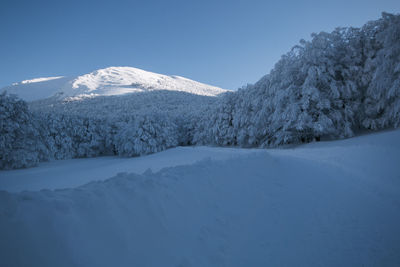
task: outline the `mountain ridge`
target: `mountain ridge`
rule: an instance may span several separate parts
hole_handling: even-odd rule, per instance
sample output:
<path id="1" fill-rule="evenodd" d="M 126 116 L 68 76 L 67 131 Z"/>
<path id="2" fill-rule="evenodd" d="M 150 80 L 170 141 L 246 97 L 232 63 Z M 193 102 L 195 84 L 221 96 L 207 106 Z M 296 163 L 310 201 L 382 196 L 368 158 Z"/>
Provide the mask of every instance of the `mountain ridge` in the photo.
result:
<path id="1" fill-rule="evenodd" d="M 72 77 L 59 76 L 38 78 L 23 81 L 1 88 L 0 92 L 6 91 L 11 94 L 15 94 L 26 101 L 32 101 L 54 97 L 61 99 L 77 100 L 90 97 L 103 96 L 122 95 L 132 93 L 159 90 L 180 91 L 198 95 L 211 96 L 215 96 L 228 91 L 228 90 L 198 82 L 187 78 L 175 75 L 165 75 L 151 72 L 132 67 L 123 66 L 125 67 L 110 67 L 96 70 L 86 74 Z"/>

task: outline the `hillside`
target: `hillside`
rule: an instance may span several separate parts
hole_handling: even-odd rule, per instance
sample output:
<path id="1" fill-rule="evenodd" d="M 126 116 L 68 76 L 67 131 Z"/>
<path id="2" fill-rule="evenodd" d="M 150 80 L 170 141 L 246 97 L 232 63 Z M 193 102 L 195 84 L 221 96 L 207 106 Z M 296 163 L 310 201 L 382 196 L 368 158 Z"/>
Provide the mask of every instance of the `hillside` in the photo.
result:
<path id="1" fill-rule="evenodd" d="M 159 113 L 168 114 L 171 118 L 187 116 L 191 114 L 197 114 L 204 110 L 213 106 L 219 97 L 194 94 L 181 91 L 161 90 L 152 90 L 150 91 L 121 95 L 104 96 L 90 97 L 78 99 L 61 99 L 49 98 L 30 102 L 29 105 L 30 110 L 36 113 L 56 114 L 60 114 L 78 116 L 108 118 L 114 118 L 126 116 L 151 115 L 155 113 Z"/>
<path id="2" fill-rule="evenodd" d="M 206 96 L 215 96 L 226 91 L 220 88 L 204 84 L 179 76 L 170 76 L 154 73 L 131 67 L 108 67 L 110 68 L 100 69 L 93 72 L 75 77 L 56 77 L 38 78 L 30 80 L 26 80 L 1 89 L 0 92 L 5 91 L 11 94 L 15 94 L 27 101 L 31 101 L 54 97 L 57 99 L 63 99 L 76 100 L 90 97 L 122 95 L 127 93 L 144 92 L 159 90 L 177 91 Z"/>
<path id="3" fill-rule="evenodd" d="M 309 41 L 302 40 L 280 59 L 271 71 L 254 84 L 243 87 L 239 91 L 226 95 L 220 105 L 216 105 L 198 125 L 194 139 L 196 144 L 233 145 L 247 147 L 274 147 L 282 145 L 303 143 L 325 139 L 340 139 L 354 136 L 358 133 L 367 130 L 377 130 L 400 127 L 400 15 L 384 13 L 380 19 L 368 22 L 360 28 L 337 28 L 331 32 L 313 33 Z"/>

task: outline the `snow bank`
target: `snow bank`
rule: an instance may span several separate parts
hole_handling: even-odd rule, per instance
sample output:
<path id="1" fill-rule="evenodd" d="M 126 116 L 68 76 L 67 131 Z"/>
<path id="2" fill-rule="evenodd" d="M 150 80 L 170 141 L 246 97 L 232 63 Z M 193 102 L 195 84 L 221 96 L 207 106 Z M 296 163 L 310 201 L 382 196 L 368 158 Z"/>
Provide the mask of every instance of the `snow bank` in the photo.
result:
<path id="1" fill-rule="evenodd" d="M 192 165 L 167 168 L 154 173 L 148 171 L 142 174 L 120 174 L 108 180 L 95 182 L 72 189 L 15 193 L 0 192 L 0 265 L 5 266 L 398 266 L 400 262 L 400 200 L 399 130 L 342 141 L 322 143 L 287 150 L 271 150 L 267 153 L 251 154 L 221 161 L 206 160 Z"/>
<path id="2" fill-rule="evenodd" d="M 62 189 L 80 186 L 92 181 L 105 180 L 122 172 L 129 172 L 142 173 L 149 169 L 154 172 L 162 169 L 168 167 L 193 164 L 204 159 L 219 160 L 225 160 L 244 155 L 267 153 L 265 150 L 253 149 L 219 148 L 213 147 L 176 147 L 154 154 L 130 158 L 124 158 L 113 156 L 104 157 L 61 160 L 39 163 L 39 167 L 15 170 L 0 171 L 0 190 L 5 190 L 11 192 L 20 192 L 25 190 L 36 191 L 44 189 Z"/>

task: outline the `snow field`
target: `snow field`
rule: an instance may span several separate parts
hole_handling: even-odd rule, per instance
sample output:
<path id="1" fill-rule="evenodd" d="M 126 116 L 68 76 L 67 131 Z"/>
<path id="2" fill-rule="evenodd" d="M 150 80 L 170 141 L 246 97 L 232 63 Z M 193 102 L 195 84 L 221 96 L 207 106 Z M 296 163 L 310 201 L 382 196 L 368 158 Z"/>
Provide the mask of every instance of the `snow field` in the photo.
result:
<path id="1" fill-rule="evenodd" d="M 176 147 L 157 153 L 138 157 L 124 158 L 115 156 L 64 160 L 59 160 L 40 163 L 38 167 L 5 171 L 0 169 L 0 190 L 5 190 L 11 192 L 19 192 L 27 190 L 32 191 L 36 191 L 44 189 L 62 189 L 80 186 L 92 181 L 104 180 L 116 175 L 121 172 L 129 172 L 142 173 L 149 169 L 154 172 L 166 167 L 170 167 L 182 165 L 188 165 L 205 159 L 216 160 L 223 160 L 245 155 L 256 153 L 267 153 L 266 151 L 257 149 L 218 148 L 214 147 Z"/>
<path id="2" fill-rule="evenodd" d="M 398 159 L 400 154 L 399 130 L 339 141 L 315 143 L 291 149 L 269 150 L 264 153 L 251 153 L 217 161 L 208 159 L 189 165 L 170 167 L 154 172 L 149 170 L 141 174 L 121 173 L 108 180 L 96 181 L 75 188 L 16 193 L 0 192 L 0 238 L 1 265 L 8 266 L 240 266 L 398 266 L 400 262 L 400 167 Z M 187 150 L 182 149 L 183 154 L 189 154 Z"/>

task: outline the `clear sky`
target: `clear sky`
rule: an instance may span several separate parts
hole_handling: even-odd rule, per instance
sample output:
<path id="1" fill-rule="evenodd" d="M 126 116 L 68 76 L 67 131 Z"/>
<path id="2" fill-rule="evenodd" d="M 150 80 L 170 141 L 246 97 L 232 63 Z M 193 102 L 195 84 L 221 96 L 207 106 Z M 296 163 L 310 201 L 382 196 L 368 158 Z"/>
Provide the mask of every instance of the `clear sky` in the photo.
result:
<path id="1" fill-rule="evenodd" d="M 64 75 L 68 76 L 84 74 L 100 68 L 112 66 L 130 66 L 163 74 L 178 75 L 225 88 L 235 89 L 245 84 L 254 82 L 270 71 L 282 54 L 286 52 L 302 38 L 309 39 L 311 32 L 331 31 L 338 26 L 360 26 L 369 20 L 378 19 L 382 11 L 393 13 L 400 13 L 400 0 L 394 0 L 321 0 L 237 1 L 181 0 L 103 1 L 83 1 L 0 0 L 0 87 L 22 80 L 40 77 Z"/>

